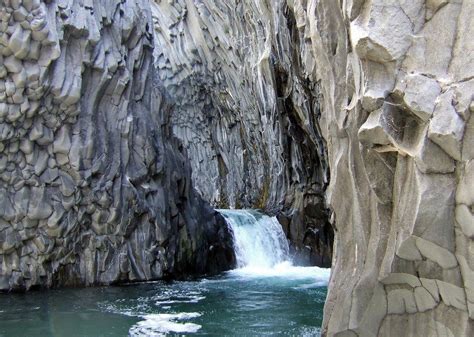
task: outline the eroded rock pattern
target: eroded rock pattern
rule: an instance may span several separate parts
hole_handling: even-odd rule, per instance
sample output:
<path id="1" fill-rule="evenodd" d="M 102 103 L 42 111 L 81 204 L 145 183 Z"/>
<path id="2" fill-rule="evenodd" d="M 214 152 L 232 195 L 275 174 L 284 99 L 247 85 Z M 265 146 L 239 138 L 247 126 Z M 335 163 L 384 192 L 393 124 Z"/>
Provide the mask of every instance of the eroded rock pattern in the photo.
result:
<path id="1" fill-rule="evenodd" d="M 158 44 L 164 46 L 156 59 L 166 89 L 174 98 L 173 129 L 190 151 L 194 180 L 201 195 L 213 203 L 281 209 L 303 215 L 308 196 L 321 197 L 325 190 L 336 234 L 332 278 L 325 312 L 324 333 L 329 336 L 473 336 L 474 291 L 474 261 L 472 257 L 474 230 L 473 130 L 474 46 L 472 41 L 474 6 L 471 0 L 435 1 L 330 0 L 220 1 L 156 1 L 154 16 Z"/>
<path id="2" fill-rule="evenodd" d="M 324 335 L 338 336 L 473 336 L 474 302 L 474 127 L 473 123 L 474 62 L 474 4 L 469 0 L 343 0 L 222 0 L 128 1 L 122 2 L 3 0 L 1 9 L 0 116 L 1 120 L 0 251 L 2 289 L 61 284 L 88 284 L 153 278 L 194 266 L 202 272 L 209 257 L 207 246 L 220 239 L 213 215 L 192 191 L 184 149 L 188 149 L 197 191 L 208 201 L 218 206 L 257 207 L 281 213 L 281 219 L 296 246 L 309 248 L 320 263 L 330 254 L 328 216 L 335 231 L 332 280 L 325 310 Z M 181 148 L 169 133 L 169 125 L 185 146 Z M 216 245 L 215 256 L 225 252 Z"/>
<path id="3" fill-rule="evenodd" d="M 335 53 L 334 58 L 345 64 L 344 90 L 334 95 L 334 104 L 326 109 L 328 122 L 326 128 L 331 171 L 329 201 L 335 213 L 336 241 L 334 275 L 325 312 L 325 328 L 329 335 L 339 332 L 341 336 L 468 336 L 473 334 L 472 277 L 474 266 L 471 252 L 474 246 L 469 228 L 473 226 L 473 158 L 472 120 L 474 85 L 474 44 L 469 37 L 474 30 L 472 1 L 354 1 L 347 2 L 340 12 L 335 11 L 329 19 L 342 21 L 346 25 L 348 34 L 337 39 L 338 44 L 346 43 L 346 55 Z"/>
<path id="4" fill-rule="evenodd" d="M 261 208 L 270 213 L 277 214 L 294 248 L 310 263 L 330 266 L 333 234 L 328 221 L 329 212 L 325 204 L 324 194 L 328 183 L 328 171 L 326 146 L 319 128 L 320 110 L 320 84 L 314 75 L 315 60 L 301 26 L 301 14 L 288 7 L 284 1 L 177 1 L 155 1 L 153 13 L 157 40 L 156 64 L 161 79 L 174 104 L 172 119 L 173 131 L 188 150 L 193 170 L 193 180 L 196 188 L 205 200 L 218 207 Z"/>
<path id="5" fill-rule="evenodd" d="M 0 290 L 56 286 L 107 284 L 115 282 L 147 280 L 169 276 L 217 271 L 227 267 L 232 258 L 229 235 L 224 224 L 193 190 L 185 151 L 170 134 L 168 122 L 170 111 L 153 67 L 153 32 L 149 1 L 142 0 L 120 1 L 74 1 L 0 0 Z"/>

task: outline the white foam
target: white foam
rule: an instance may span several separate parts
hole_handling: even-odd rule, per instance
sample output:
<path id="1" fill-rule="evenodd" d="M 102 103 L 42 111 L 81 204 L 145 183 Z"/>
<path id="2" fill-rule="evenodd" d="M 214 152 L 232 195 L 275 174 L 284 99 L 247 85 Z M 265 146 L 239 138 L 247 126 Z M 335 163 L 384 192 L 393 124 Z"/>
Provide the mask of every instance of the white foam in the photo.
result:
<path id="1" fill-rule="evenodd" d="M 159 300 L 155 303 L 158 305 L 168 304 L 183 303 L 197 303 L 202 300 L 206 298 L 205 296 L 194 296 L 196 297 L 183 298 L 185 299 L 167 300 L 168 299 Z"/>
<path id="2" fill-rule="evenodd" d="M 143 316 L 144 320 L 137 323 L 129 330 L 129 337 L 136 337 L 140 336 L 153 337 L 164 336 L 168 333 L 194 333 L 201 329 L 201 325 L 189 322 L 183 323 L 175 322 L 182 320 L 187 320 L 201 316 L 201 314 L 193 312 L 191 313 L 163 314 L 151 314 Z"/>
<path id="3" fill-rule="evenodd" d="M 123 308 L 115 303 L 99 303 L 99 307 L 103 310 L 110 313 L 122 315 L 132 317 L 140 317 L 144 316 L 149 309 L 148 305 L 147 305 L 143 299 L 143 302 L 133 306 L 125 308 Z M 118 303 L 122 302 L 121 300 L 117 300 Z"/>
<path id="4" fill-rule="evenodd" d="M 278 278 L 288 280 L 309 280 L 318 286 L 323 286 L 328 284 L 331 270 L 317 267 L 304 267 L 294 266 L 290 260 L 288 242 L 280 224 L 277 219 L 251 210 L 228 210 L 220 209 L 218 210 L 225 218 L 227 223 L 233 234 L 236 258 L 238 268 L 229 272 L 229 275 L 236 277 L 253 279 L 260 278 Z"/>
<path id="5" fill-rule="evenodd" d="M 233 234 L 237 267 L 256 267 L 269 268 L 289 258 L 289 249 L 288 242 L 281 226 L 276 218 L 248 210 L 226 210 L 220 209 L 219 211 L 224 217 Z"/>
<path id="6" fill-rule="evenodd" d="M 327 285 L 329 281 L 331 269 L 315 267 L 309 267 L 293 266 L 289 260 L 276 265 L 273 267 L 258 267 L 248 266 L 230 271 L 229 274 L 234 276 L 246 278 L 264 278 L 268 277 L 277 278 L 282 278 L 290 280 L 311 280 L 319 286 Z"/>

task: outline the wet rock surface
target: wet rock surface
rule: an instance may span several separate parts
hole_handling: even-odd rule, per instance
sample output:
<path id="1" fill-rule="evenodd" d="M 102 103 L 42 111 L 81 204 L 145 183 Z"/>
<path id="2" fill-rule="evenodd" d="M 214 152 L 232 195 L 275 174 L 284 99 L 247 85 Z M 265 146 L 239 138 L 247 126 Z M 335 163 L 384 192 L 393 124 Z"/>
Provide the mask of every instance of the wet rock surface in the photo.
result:
<path id="1" fill-rule="evenodd" d="M 0 290 L 22 290 L 38 287 L 91 285 L 156 279 L 220 271 L 232 265 L 233 258 L 231 237 L 221 216 L 216 214 L 193 190 L 186 151 L 172 135 L 169 126 L 170 105 L 153 66 L 154 36 L 149 1 L 77 1 L 1 0 L 0 8 Z"/>
<path id="2" fill-rule="evenodd" d="M 291 0 L 261 1 L 128 1 L 118 4 L 102 1 L 3 1 L 0 10 L 0 181 L 0 289 L 14 289 L 58 285 L 83 285 L 155 278 L 222 268 L 211 261 L 232 261 L 226 229 L 201 198 L 218 207 L 255 207 L 277 215 L 291 241 L 302 257 L 323 265 L 332 257 L 332 273 L 322 333 L 329 336 L 466 336 L 474 335 L 474 261 L 472 256 L 474 232 L 474 139 L 473 102 L 474 82 L 473 5 L 471 1 Z"/>
<path id="3" fill-rule="evenodd" d="M 155 1 L 153 9 L 157 49 L 155 64 L 165 89 L 174 100 L 172 119 L 173 131 L 187 149 L 190 157 L 194 185 L 200 195 L 214 206 L 222 208 L 257 208 L 278 216 L 292 245 L 293 252 L 300 263 L 330 266 L 332 254 L 333 231 L 329 223 L 330 212 L 325 202 L 325 193 L 329 180 L 326 144 L 320 131 L 321 109 L 321 85 L 315 76 L 316 59 L 310 49 L 304 27 L 301 4 L 288 4 L 284 1 L 269 2 L 239 1 Z"/>
<path id="4" fill-rule="evenodd" d="M 473 219 L 472 178 L 473 45 L 471 37 L 474 27 L 471 18 L 474 10 L 471 1 L 334 1 L 330 0 L 248 1 L 190 1 L 156 2 L 153 13 L 158 44 L 167 46 L 156 59 L 166 90 L 176 99 L 172 125 L 174 132 L 189 150 L 196 190 L 207 200 L 220 206 L 257 207 L 280 213 L 280 220 L 294 244 L 318 252 L 317 244 L 305 242 L 307 232 L 324 233 L 325 219 L 330 219 L 335 232 L 332 281 L 325 311 L 324 334 L 331 336 L 467 336 L 473 334 L 471 293 Z"/>

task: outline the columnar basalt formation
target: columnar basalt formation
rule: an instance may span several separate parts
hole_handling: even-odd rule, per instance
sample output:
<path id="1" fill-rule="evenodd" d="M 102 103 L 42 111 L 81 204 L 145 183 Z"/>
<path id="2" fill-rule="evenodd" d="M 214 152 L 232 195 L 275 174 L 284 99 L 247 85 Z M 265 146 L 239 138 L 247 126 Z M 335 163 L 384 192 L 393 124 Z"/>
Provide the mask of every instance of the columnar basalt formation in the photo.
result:
<path id="1" fill-rule="evenodd" d="M 335 53 L 330 44 L 322 44 L 323 49 L 319 56 L 331 62 L 319 67 L 330 66 L 334 80 L 327 76 L 320 79 L 330 87 L 323 93 L 326 118 L 324 133 L 327 140 L 331 175 L 328 198 L 335 215 L 336 240 L 334 254 L 334 273 L 325 310 L 325 330 L 328 335 L 349 336 L 469 336 L 474 334 L 473 278 L 474 262 L 470 253 L 474 247 L 471 229 L 474 225 L 473 135 L 474 43 L 470 37 L 474 30 L 474 22 L 468 18 L 474 14 L 474 4 L 470 1 L 347 1 L 341 9 L 323 0 L 316 9 L 319 28 L 318 35 L 322 38 L 326 22 L 339 22 L 347 28 L 347 34 L 334 40 L 340 46 Z M 332 93 L 328 90 L 332 85 L 342 88 Z M 341 66 L 346 76 L 336 75 Z"/>
<path id="2" fill-rule="evenodd" d="M 325 312 L 324 334 L 331 336 L 457 336 L 473 334 L 473 279 L 474 261 L 471 257 L 474 222 L 473 209 L 473 132 L 472 121 L 474 82 L 474 47 L 472 42 L 474 6 L 471 1 L 378 1 L 289 0 L 273 1 L 176 1 L 156 1 L 154 16 L 158 45 L 165 46 L 155 58 L 166 89 L 174 98 L 173 130 L 189 150 L 193 169 L 193 178 L 201 195 L 214 204 L 285 210 L 297 217 L 312 213 L 302 205 L 309 204 L 316 214 L 328 216 L 321 198 L 325 193 L 336 235 L 333 262 L 333 276 Z"/>
<path id="3" fill-rule="evenodd" d="M 278 214 L 294 245 L 323 265 L 331 254 L 329 220 L 335 232 L 332 275 L 322 334 L 333 336 L 465 336 L 474 335 L 474 125 L 473 116 L 474 70 L 474 4 L 469 0 L 342 0 L 196 0 L 126 1 L 116 4 L 105 1 L 76 1 L 0 0 L 0 129 L 0 179 L 0 289 L 27 288 L 37 285 L 91 284 L 154 278 L 187 271 L 203 272 L 216 257 L 225 260 L 228 238 L 212 213 L 193 189 L 185 152 L 189 155 L 194 184 L 201 197 L 217 206 L 258 207 Z"/>
<path id="4" fill-rule="evenodd" d="M 156 66 L 164 86 L 174 103 L 172 118 L 173 132 L 188 150 L 193 171 L 193 182 L 204 199 L 219 207 L 260 208 L 269 213 L 278 215 L 293 246 L 308 263 L 329 266 L 331 261 L 333 234 L 324 197 L 329 177 L 326 146 L 318 124 L 321 117 L 320 100 L 320 84 L 314 75 L 315 60 L 301 25 L 301 14 L 281 1 L 178 1 L 155 1 L 153 12 L 157 43 Z"/>
<path id="5" fill-rule="evenodd" d="M 193 190 L 185 151 L 169 130 L 170 106 L 163 94 L 153 66 L 153 33 L 149 2 L 144 0 L 114 2 L 100 1 L 70 1 L 0 0 L 0 290 L 18 290 L 36 287 L 107 284 L 123 281 L 139 281 L 171 276 L 218 271 L 229 266 L 232 260 L 230 237 L 221 217 L 216 218 L 213 212 Z"/>

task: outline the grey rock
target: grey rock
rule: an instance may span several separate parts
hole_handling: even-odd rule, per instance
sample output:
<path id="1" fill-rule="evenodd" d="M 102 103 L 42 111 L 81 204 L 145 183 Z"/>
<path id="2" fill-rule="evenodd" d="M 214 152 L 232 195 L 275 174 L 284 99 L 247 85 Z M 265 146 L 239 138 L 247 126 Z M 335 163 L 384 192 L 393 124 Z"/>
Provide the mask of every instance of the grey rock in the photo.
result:
<path id="1" fill-rule="evenodd" d="M 419 250 L 416 245 L 416 238 L 412 236 L 411 236 L 402 242 L 397 250 L 396 254 L 400 257 L 405 260 L 413 261 L 422 260 L 422 256 Z"/>
<path id="2" fill-rule="evenodd" d="M 154 43 L 149 1 L 142 0 L 128 3 L 89 2 L 86 10 L 83 2 L 73 1 L 77 14 L 74 20 L 63 19 L 58 1 L 41 2 L 36 0 L 6 2 L 1 5 L 14 10 L 10 21 L 11 35 L 2 48 L 2 62 L 7 72 L 0 88 L 7 98 L 2 101 L 0 125 L 2 144 L 7 144 L 2 155 L 2 167 L 9 172 L 0 183 L 0 258 L 0 290 L 25 290 L 36 287 L 85 286 L 176 277 L 218 272 L 233 266 L 232 238 L 222 217 L 212 210 L 192 188 L 191 175 L 186 152 L 171 132 L 170 116 L 172 112 L 171 102 L 158 78 L 159 71 L 152 66 Z M 173 207 L 177 209 L 179 216 L 173 216 Z M 128 132 L 122 133 L 123 125 L 127 125 Z M 27 26 L 23 21 L 32 14 Z M 105 25 L 116 28 L 103 29 Z"/>
<path id="3" fill-rule="evenodd" d="M 387 297 L 388 303 L 388 314 L 395 314 L 416 313 L 417 309 L 413 292 L 409 290 L 405 289 L 396 289 L 389 292 Z"/>
<path id="4" fill-rule="evenodd" d="M 450 93 L 448 93 L 441 96 L 435 110 L 433 118 L 430 122 L 429 133 L 429 138 L 436 143 L 452 157 L 457 160 L 461 160 L 462 139 L 464 132 L 464 123 L 461 117 L 456 112 L 452 104 L 452 97 Z"/>
<path id="5" fill-rule="evenodd" d="M 457 260 L 455 256 L 449 251 L 435 244 L 430 241 L 420 238 L 416 238 L 416 244 L 422 255 L 431 260 L 437 263 L 444 269 L 449 269 L 457 266 Z"/>
<path id="6" fill-rule="evenodd" d="M 414 295 L 416 304 L 417 306 L 418 312 L 424 312 L 433 309 L 437 304 L 437 303 L 432 296 L 425 288 L 421 287 L 417 287 L 414 291 Z"/>
<path id="7" fill-rule="evenodd" d="M 463 63 L 459 45 L 468 53 L 474 46 L 468 38 L 472 25 L 467 18 L 474 11 L 467 1 L 346 1 L 341 3 L 322 0 L 265 3 L 215 2 L 203 1 L 193 7 L 188 1 L 158 2 L 152 6 L 158 46 L 164 46 L 155 50 L 155 64 L 169 96 L 176 98 L 172 123 L 174 132 L 188 150 L 193 171 L 193 182 L 203 199 L 221 207 L 258 207 L 278 212 L 280 221 L 295 247 L 302 246 L 307 233 L 321 233 L 328 218 L 336 234 L 333 258 L 333 276 L 325 309 L 323 334 L 377 336 L 382 329 L 387 336 L 424 335 L 466 333 L 470 328 L 466 309 L 452 309 L 452 298 L 440 299 L 437 281 L 457 286 L 463 283 L 456 255 L 468 256 L 471 243 L 455 220 L 459 202 L 471 209 L 472 201 L 466 187 L 470 180 L 471 131 L 469 77 L 460 71 Z M 370 321 L 364 313 L 370 302 L 379 307 L 386 300 L 388 312 L 401 312 Z M 401 329 L 390 323 L 392 315 L 410 320 L 417 328 Z M 422 277 L 422 286 L 407 275 Z M 392 288 L 413 284 L 415 290 Z M 466 221 L 465 213 L 457 213 L 460 221 Z M 185 9 L 190 22 L 181 20 Z M 307 222 L 309 228 L 296 224 Z"/>
<path id="8" fill-rule="evenodd" d="M 70 1 L 78 9 L 62 17 L 63 2 L 23 1 L 32 19 L 22 25 L 11 17 L 19 2 L 9 2 L 8 19 L 1 24 L 0 138 L 3 149 L 1 157 L 0 223 L 5 233 L 0 274 L 1 289 L 22 289 L 34 286 L 88 285 L 145 280 L 222 270 L 232 264 L 231 239 L 224 222 L 207 206 L 260 208 L 278 216 L 300 260 L 332 267 L 333 272 L 325 310 L 322 334 L 328 336 L 473 336 L 472 254 L 473 166 L 472 70 L 474 9 L 470 0 L 363 1 L 303 0 L 248 1 L 139 1 L 131 2 L 87 2 L 92 11 L 79 1 Z M 16 201 L 27 190 L 42 200 Z M 29 261 L 32 270 L 21 270 Z M 54 262 L 39 256 L 54 256 Z"/>
<path id="9" fill-rule="evenodd" d="M 392 273 L 387 277 L 380 281 L 385 285 L 396 284 L 407 284 L 414 288 L 421 286 L 420 280 L 415 276 L 409 274 L 399 273 Z"/>
<path id="10" fill-rule="evenodd" d="M 320 96 L 320 85 L 313 80 L 311 70 L 315 66 L 314 59 L 305 46 L 305 4 L 293 1 L 289 13 L 281 0 L 273 6 L 268 4 L 225 2 L 214 3 L 206 1 L 192 6 L 183 0 L 175 3 L 157 2 L 152 5 L 156 35 L 155 63 L 168 94 L 173 100 L 174 107 L 172 117 L 173 132 L 182 142 L 190 157 L 194 186 L 203 198 L 215 207 L 259 208 L 271 214 L 275 214 L 286 223 L 287 235 L 300 262 L 329 266 L 331 262 L 333 232 L 328 220 L 330 212 L 324 198 L 329 176 L 325 143 L 319 123 L 321 117 Z M 272 25 L 270 20 L 261 20 L 262 15 L 270 15 L 281 24 Z M 256 29 L 259 20 L 263 26 Z M 305 51 L 300 55 L 296 50 Z"/>
<path id="11" fill-rule="evenodd" d="M 455 286 L 449 283 L 444 282 L 437 280 L 437 284 L 439 289 L 440 295 L 443 301 L 447 305 L 449 305 L 464 311 L 467 311 L 466 300 L 465 292 L 463 288 Z"/>
<path id="12" fill-rule="evenodd" d="M 433 113 L 434 112 L 436 100 L 441 91 L 439 84 L 435 80 L 422 75 L 415 74 L 411 75 L 408 75 L 402 79 L 395 89 L 394 94 L 403 97 L 402 101 L 408 109 L 420 118 L 425 121 L 429 120 Z M 423 92 L 423 96 L 419 94 Z"/>

